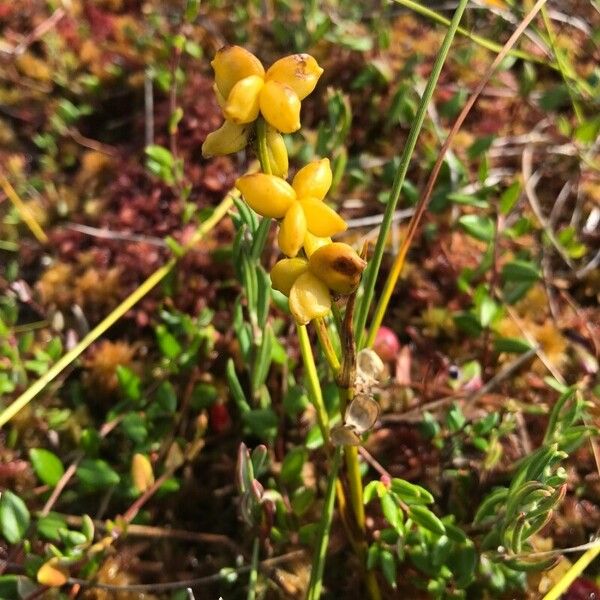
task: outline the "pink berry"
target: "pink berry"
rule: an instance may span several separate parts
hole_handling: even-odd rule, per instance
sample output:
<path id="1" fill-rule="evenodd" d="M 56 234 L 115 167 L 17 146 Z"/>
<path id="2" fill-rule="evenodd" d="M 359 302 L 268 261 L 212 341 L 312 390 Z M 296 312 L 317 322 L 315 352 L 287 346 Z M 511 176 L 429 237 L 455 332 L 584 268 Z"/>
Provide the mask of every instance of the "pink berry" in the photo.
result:
<path id="1" fill-rule="evenodd" d="M 379 357 L 385 362 L 390 362 L 396 359 L 401 347 L 397 336 L 394 331 L 387 327 L 383 326 L 378 329 L 373 348 Z"/>

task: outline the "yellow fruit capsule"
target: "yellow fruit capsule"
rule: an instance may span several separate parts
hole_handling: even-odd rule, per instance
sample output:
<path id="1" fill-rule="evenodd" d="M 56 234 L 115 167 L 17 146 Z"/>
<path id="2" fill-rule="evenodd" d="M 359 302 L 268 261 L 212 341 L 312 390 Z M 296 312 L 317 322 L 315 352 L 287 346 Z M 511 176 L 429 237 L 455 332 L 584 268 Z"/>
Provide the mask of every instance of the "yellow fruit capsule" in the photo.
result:
<path id="1" fill-rule="evenodd" d="M 348 244 L 336 242 L 321 247 L 310 256 L 309 265 L 310 272 L 316 276 L 327 285 L 330 289 L 338 294 L 349 295 L 356 290 L 360 282 L 361 276 L 367 264 Z"/>
<path id="2" fill-rule="evenodd" d="M 313 234 L 319 237 L 329 237 L 346 230 L 347 226 L 346 222 L 332 209 L 323 202 L 312 198 L 299 200 L 305 212 L 308 230 Z"/>
<path id="3" fill-rule="evenodd" d="M 300 114 L 301 104 L 298 95 L 289 87 L 274 81 L 267 81 L 262 90 L 260 96 L 260 110 L 267 122 L 279 131 L 283 133 L 290 133 L 296 131 L 300 128 Z"/>
<path id="4" fill-rule="evenodd" d="M 296 199 L 296 195 L 292 187 L 284 180 L 273 175 L 269 175 L 262 173 L 256 173 L 243 176 L 236 181 L 236 187 L 242 194 L 246 202 L 254 211 L 263 216 L 273 218 L 282 219 L 292 204 Z"/>
<path id="5" fill-rule="evenodd" d="M 331 237 L 318 237 L 314 235 L 307 231 L 304 241 L 304 249 L 306 254 L 309 259 L 311 255 L 322 246 L 332 243 Z"/>
<path id="6" fill-rule="evenodd" d="M 260 92 L 264 85 L 264 80 L 259 75 L 252 75 L 237 82 L 231 90 L 223 110 L 225 118 L 237 124 L 245 124 L 250 123 L 258 118 L 259 110 L 259 100 Z"/>
<path id="7" fill-rule="evenodd" d="M 332 180 L 332 172 L 330 166 L 329 158 L 323 158 L 325 159 L 313 161 L 298 171 L 293 180 L 292 185 L 299 199 L 311 197 L 322 201 L 331 186 Z"/>
<path id="8" fill-rule="evenodd" d="M 288 86 L 293 89 L 301 100 L 310 94 L 314 89 L 323 71 L 314 58 L 307 54 L 294 54 L 278 60 L 268 69 L 265 77 L 266 81 L 273 80 Z"/>
<path id="9" fill-rule="evenodd" d="M 277 262 L 271 271 L 270 275 L 271 279 L 272 287 L 287 296 L 289 296 L 292 286 L 299 277 L 308 270 L 308 261 L 302 258 L 286 258 Z"/>
<path id="10" fill-rule="evenodd" d="M 331 297 L 327 286 L 319 279 L 310 272 L 306 272 L 299 276 L 291 288 L 289 296 L 289 308 L 296 322 L 300 325 L 304 325 L 308 323 L 313 319 L 327 315 L 331 307 Z"/>
<path id="11" fill-rule="evenodd" d="M 286 178 L 288 174 L 289 162 L 287 149 L 282 135 L 277 130 L 270 126 L 267 126 L 266 140 L 268 156 L 272 174 L 282 178 Z"/>
<path id="12" fill-rule="evenodd" d="M 281 223 L 278 235 L 278 243 L 282 252 L 289 257 L 296 257 L 303 244 L 307 228 L 306 218 L 302 206 L 296 201 L 290 207 Z"/>
<path id="13" fill-rule="evenodd" d="M 237 82 L 247 77 L 254 75 L 264 78 L 265 72 L 263 67 L 259 60 L 251 53 L 242 47 L 233 45 L 235 46 L 226 46 L 220 49 L 211 63 L 215 73 L 215 81 L 218 89 L 223 98 L 227 99 L 232 89 Z"/>
<path id="14" fill-rule="evenodd" d="M 202 146 L 202 154 L 205 158 L 239 152 L 246 147 L 251 129 L 249 125 L 239 125 L 226 120 L 220 128 L 210 133 L 206 139 Z"/>
<path id="15" fill-rule="evenodd" d="M 131 474 L 134 487 L 141 493 L 147 491 L 154 483 L 154 476 L 152 466 L 148 458 L 144 454 L 136 453 L 133 457 L 131 467 Z"/>

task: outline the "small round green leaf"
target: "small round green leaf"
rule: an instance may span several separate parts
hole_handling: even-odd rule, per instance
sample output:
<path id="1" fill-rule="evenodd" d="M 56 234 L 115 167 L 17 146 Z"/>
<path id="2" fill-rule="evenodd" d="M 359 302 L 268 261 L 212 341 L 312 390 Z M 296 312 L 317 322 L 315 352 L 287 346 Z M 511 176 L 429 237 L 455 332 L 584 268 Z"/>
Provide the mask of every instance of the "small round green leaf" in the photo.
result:
<path id="1" fill-rule="evenodd" d="M 53 487 L 57 485 L 64 473 L 64 468 L 60 459 L 53 453 L 45 449 L 38 448 L 29 450 L 30 459 L 34 470 L 41 481 L 46 484 Z"/>

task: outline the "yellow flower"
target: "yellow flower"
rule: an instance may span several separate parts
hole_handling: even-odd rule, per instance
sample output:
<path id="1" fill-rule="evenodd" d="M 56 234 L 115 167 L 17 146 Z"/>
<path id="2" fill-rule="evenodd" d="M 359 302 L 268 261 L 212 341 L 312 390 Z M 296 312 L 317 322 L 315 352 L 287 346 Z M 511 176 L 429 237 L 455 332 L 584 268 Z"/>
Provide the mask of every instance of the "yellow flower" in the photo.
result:
<path id="1" fill-rule="evenodd" d="M 362 273 L 367 263 L 349 245 L 344 243 L 336 242 L 323 246 L 314 252 L 309 258 L 309 270 L 327 285 L 329 289 L 339 294 L 348 295 L 354 292 L 358 287 Z"/>
<path id="2" fill-rule="evenodd" d="M 222 107 L 225 118 L 235 124 L 241 125 L 253 122 L 261 112 L 267 122 L 276 129 L 284 133 L 290 133 L 300 128 L 300 101 L 313 91 L 319 78 L 323 71 L 314 58 L 307 54 L 297 54 L 285 57 L 277 61 L 265 72 L 261 63 L 252 53 L 238 46 L 227 46 L 218 51 L 212 63 L 215 74 L 217 99 Z"/>
<path id="3" fill-rule="evenodd" d="M 281 178 L 271 175 L 259 174 L 245 175 L 236 181 L 236 186 L 242 193 L 247 203 L 259 214 L 269 217 L 283 219 L 278 236 L 278 242 L 283 253 L 290 257 L 294 257 L 306 242 L 308 233 L 319 238 L 327 238 L 343 231 L 347 228 L 345 221 L 332 209 L 322 201 L 331 184 L 332 176 L 329 160 L 325 158 L 310 163 L 301 169 L 294 178 L 291 186 Z"/>
<path id="4" fill-rule="evenodd" d="M 354 292 L 358 286 L 361 276 L 366 264 L 349 245 L 342 243 L 331 243 L 321 247 L 312 254 L 309 260 L 302 258 L 286 258 L 278 261 L 270 272 L 272 287 L 289 297 L 289 308 L 297 324 L 306 324 L 315 318 L 325 316 L 331 308 L 331 291 L 337 294 L 348 295 Z"/>
<path id="5" fill-rule="evenodd" d="M 305 237 L 303 245 L 306 256 L 310 258 L 313 253 L 320 248 L 328 244 L 332 243 L 331 237 L 319 237 L 314 235 L 307 231 Z"/>
<path id="6" fill-rule="evenodd" d="M 249 125 L 237 125 L 229 121 L 225 120 L 222 126 L 208 135 L 202 147 L 202 153 L 205 158 L 224 155 L 238 152 L 246 147 L 251 129 Z"/>
<path id="7" fill-rule="evenodd" d="M 331 308 L 331 296 L 327 287 L 321 280 L 308 270 L 308 261 L 301 258 L 287 258 L 279 261 L 273 268 L 271 272 L 272 287 L 280 291 L 289 297 L 289 308 L 296 322 L 301 325 L 305 325 L 315 318 L 325 316 Z"/>

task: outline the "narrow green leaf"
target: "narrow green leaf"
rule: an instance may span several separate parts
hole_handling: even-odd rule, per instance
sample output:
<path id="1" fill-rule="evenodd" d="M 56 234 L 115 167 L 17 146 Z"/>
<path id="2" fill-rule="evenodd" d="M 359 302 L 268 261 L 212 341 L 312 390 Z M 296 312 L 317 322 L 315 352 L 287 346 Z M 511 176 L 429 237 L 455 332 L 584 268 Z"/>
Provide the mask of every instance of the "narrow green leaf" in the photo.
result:
<path id="1" fill-rule="evenodd" d="M 396 576 L 397 578 L 396 562 L 394 554 L 390 551 L 386 549 L 382 549 L 380 553 L 379 560 L 383 574 L 387 582 L 393 589 L 397 588 Z"/>
<path id="2" fill-rule="evenodd" d="M 481 241 L 489 242 L 493 239 L 495 226 L 491 218 L 486 216 L 472 215 L 470 214 L 461 216 L 458 221 L 459 225 L 471 236 Z"/>
<path id="3" fill-rule="evenodd" d="M 430 492 L 421 486 L 409 482 L 399 478 L 393 478 L 391 484 L 391 490 L 402 500 L 408 504 L 430 504 L 434 502 L 434 499 Z"/>
<path id="4" fill-rule="evenodd" d="M 282 463 L 280 476 L 283 484 L 290 485 L 298 481 L 300 478 L 303 467 L 307 459 L 307 453 L 305 449 L 301 447 L 296 447 L 289 451 L 284 458 Z"/>
<path id="5" fill-rule="evenodd" d="M 444 535 L 446 532 L 445 526 L 442 522 L 434 513 L 424 506 L 420 505 L 414 505 L 409 508 L 409 517 L 418 525 L 439 535 Z"/>
<path id="6" fill-rule="evenodd" d="M 494 340 L 494 348 L 496 352 L 505 352 L 522 354 L 532 349 L 532 347 L 526 340 L 519 338 L 499 337 Z"/>
<path id="7" fill-rule="evenodd" d="M 226 369 L 226 374 L 229 385 L 230 392 L 232 397 L 241 413 L 249 412 L 251 408 L 247 400 L 236 372 L 234 360 L 230 358 L 228 361 Z"/>
<path id="8" fill-rule="evenodd" d="M 44 517 L 42 517 L 37 521 L 36 526 L 38 533 L 45 538 L 54 542 L 59 542 L 61 538 L 60 537 L 59 530 L 67 528 L 67 523 L 63 516 L 56 513 L 51 512 Z"/>
<path id="9" fill-rule="evenodd" d="M 264 383 L 267 377 L 270 368 L 273 342 L 273 334 L 270 324 L 268 324 L 264 331 L 261 344 L 256 355 L 252 371 L 252 387 L 254 391 L 258 390 Z"/>
<path id="10" fill-rule="evenodd" d="M 399 508 L 391 494 L 387 493 L 382 496 L 380 500 L 382 511 L 388 523 L 397 531 L 402 531 L 402 516 Z"/>
<path id="11" fill-rule="evenodd" d="M 505 216 L 509 214 L 519 199 L 521 194 L 521 184 L 519 181 L 515 181 L 504 191 L 500 197 L 499 206 L 500 213 Z"/>
<path id="12" fill-rule="evenodd" d="M 538 281 L 541 277 L 541 273 L 539 267 L 532 262 L 521 260 L 514 260 L 504 265 L 502 272 L 502 278 L 508 282 L 521 282 L 528 283 Z"/>
<path id="13" fill-rule="evenodd" d="M 182 353 L 182 348 L 177 340 L 168 330 L 165 325 L 159 324 L 155 331 L 159 348 L 163 356 L 171 360 L 176 358 Z"/>

